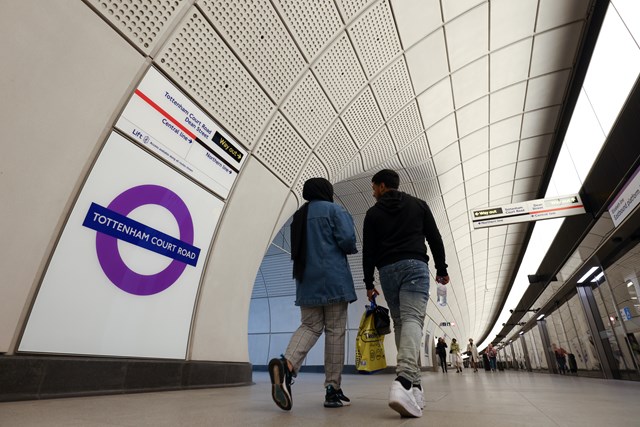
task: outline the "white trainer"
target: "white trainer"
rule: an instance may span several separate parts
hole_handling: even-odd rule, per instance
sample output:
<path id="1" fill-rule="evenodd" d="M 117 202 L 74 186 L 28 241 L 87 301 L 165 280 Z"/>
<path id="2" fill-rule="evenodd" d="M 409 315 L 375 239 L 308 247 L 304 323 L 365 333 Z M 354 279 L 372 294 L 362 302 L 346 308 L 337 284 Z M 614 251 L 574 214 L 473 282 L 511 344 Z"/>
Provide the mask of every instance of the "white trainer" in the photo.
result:
<path id="1" fill-rule="evenodd" d="M 417 404 L 420 408 L 420 409 L 424 409 L 425 404 L 424 395 L 423 389 L 421 389 L 415 386 L 412 387 L 412 392 Z"/>
<path id="2" fill-rule="evenodd" d="M 418 405 L 412 391 L 404 388 L 401 383 L 397 381 L 393 381 L 390 391 L 389 400 L 389 406 L 403 417 L 422 417 L 422 410 Z"/>

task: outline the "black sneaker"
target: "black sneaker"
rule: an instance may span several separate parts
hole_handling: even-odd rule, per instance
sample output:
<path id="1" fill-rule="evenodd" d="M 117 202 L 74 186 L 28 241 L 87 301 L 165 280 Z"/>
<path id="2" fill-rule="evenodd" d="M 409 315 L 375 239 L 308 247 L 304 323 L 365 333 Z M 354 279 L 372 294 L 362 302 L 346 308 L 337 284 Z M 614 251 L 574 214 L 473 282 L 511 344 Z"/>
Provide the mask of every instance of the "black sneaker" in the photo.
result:
<path id="1" fill-rule="evenodd" d="M 336 392 L 336 393 L 338 396 L 344 407 L 345 406 L 349 406 L 351 403 L 350 399 L 344 395 L 342 389 L 338 389 Z"/>
<path id="2" fill-rule="evenodd" d="M 343 403 L 338 394 L 338 392 L 333 386 L 329 385 L 326 388 L 326 394 L 325 398 L 324 407 L 331 408 L 338 408 L 344 406 Z"/>
<path id="3" fill-rule="evenodd" d="M 269 372 L 272 385 L 272 397 L 277 406 L 284 410 L 291 410 L 292 406 L 291 383 L 292 385 L 292 374 L 288 367 L 286 359 L 282 356 L 279 358 L 275 358 L 270 361 L 268 367 Z"/>

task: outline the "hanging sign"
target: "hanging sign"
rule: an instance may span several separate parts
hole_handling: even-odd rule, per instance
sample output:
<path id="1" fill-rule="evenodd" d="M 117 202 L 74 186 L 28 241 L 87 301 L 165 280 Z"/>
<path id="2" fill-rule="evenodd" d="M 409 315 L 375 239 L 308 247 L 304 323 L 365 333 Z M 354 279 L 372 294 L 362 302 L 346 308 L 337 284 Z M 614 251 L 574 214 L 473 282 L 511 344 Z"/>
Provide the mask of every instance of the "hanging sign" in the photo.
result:
<path id="1" fill-rule="evenodd" d="M 239 144 L 227 135 L 215 121 L 202 110 L 155 68 L 150 68 L 116 123 L 116 127 L 123 131 L 139 144 L 157 155 L 171 165 L 226 199 L 244 161 L 247 153 Z"/>
<path id="2" fill-rule="evenodd" d="M 608 210 L 616 228 L 634 209 L 640 202 L 640 168 L 638 168 L 609 206 Z"/>
<path id="3" fill-rule="evenodd" d="M 495 207 L 475 210 L 471 211 L 471 217 L 474 229 L 524 222 L 536 221 L 582 214 L 586 212 L 578 194 L 565 196 L 546 199 L 539 199 Z"/>

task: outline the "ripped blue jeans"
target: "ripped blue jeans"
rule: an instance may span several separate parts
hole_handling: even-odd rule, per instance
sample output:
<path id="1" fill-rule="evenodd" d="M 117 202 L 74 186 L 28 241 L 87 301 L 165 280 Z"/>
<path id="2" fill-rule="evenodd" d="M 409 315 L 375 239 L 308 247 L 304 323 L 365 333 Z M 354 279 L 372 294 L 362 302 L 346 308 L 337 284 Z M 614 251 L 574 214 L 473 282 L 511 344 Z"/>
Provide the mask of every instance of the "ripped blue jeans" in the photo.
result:
<path id="1" fill-rule="evenodd" d="M 415 385 L 420 384 L 421 373 L 418 363 L 423 332 L 423 328 L 429 294 L 429 271 L 426 263 L 419 260 L 407 259 L 379 268 L 381 286 L 393 320 L 396 345 L 398 350 L 396 374 L 409 380 Z"/>

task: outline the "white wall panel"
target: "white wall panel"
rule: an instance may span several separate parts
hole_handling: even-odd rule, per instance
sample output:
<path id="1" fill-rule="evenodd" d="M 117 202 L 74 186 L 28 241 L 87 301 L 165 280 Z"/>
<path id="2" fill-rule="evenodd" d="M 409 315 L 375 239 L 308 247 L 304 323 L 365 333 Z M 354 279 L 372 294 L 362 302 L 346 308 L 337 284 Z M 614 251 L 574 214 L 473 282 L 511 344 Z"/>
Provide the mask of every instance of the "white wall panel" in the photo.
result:
<path id="1" fill-rule="evenodd" d="M 0 86 L 4 101 L 0 104 L 3 127 L 0 190 L 2 197 L 0 234 L 8 251 L 3 251 L 0 262 L 3 278 L 0 282 L 0 352 L 10 351 L 12 341 L 20 329 L 21 316 L 30 303 L 30 299 L 72 199 L 91 161 L 95 156 L 114 114 L 123 104 L 131 83 L 141 69 L 144 58 L 82 2 L 43 2 L 36 7 L 30 2 L 12 2 L 3 6 L 0 16 L 0 31 L 8 42 L 3 44 L 3 61 Z"/>
<path id="2" fill-rule="evenodd" d="M 250 298 L 255 277 L 271 237 L 273 224 L 277 221 L 282 207 L 288 194 L 288 190 L 268 169 L 251 157 L 245 164 L 243 172 L 239 177 L 232 196 L 226 206 L 215 242 L 213 246 L 201 289 L 192 331 L 191 348 L 192 360 L 248 361 L 247 333 Z"/>

